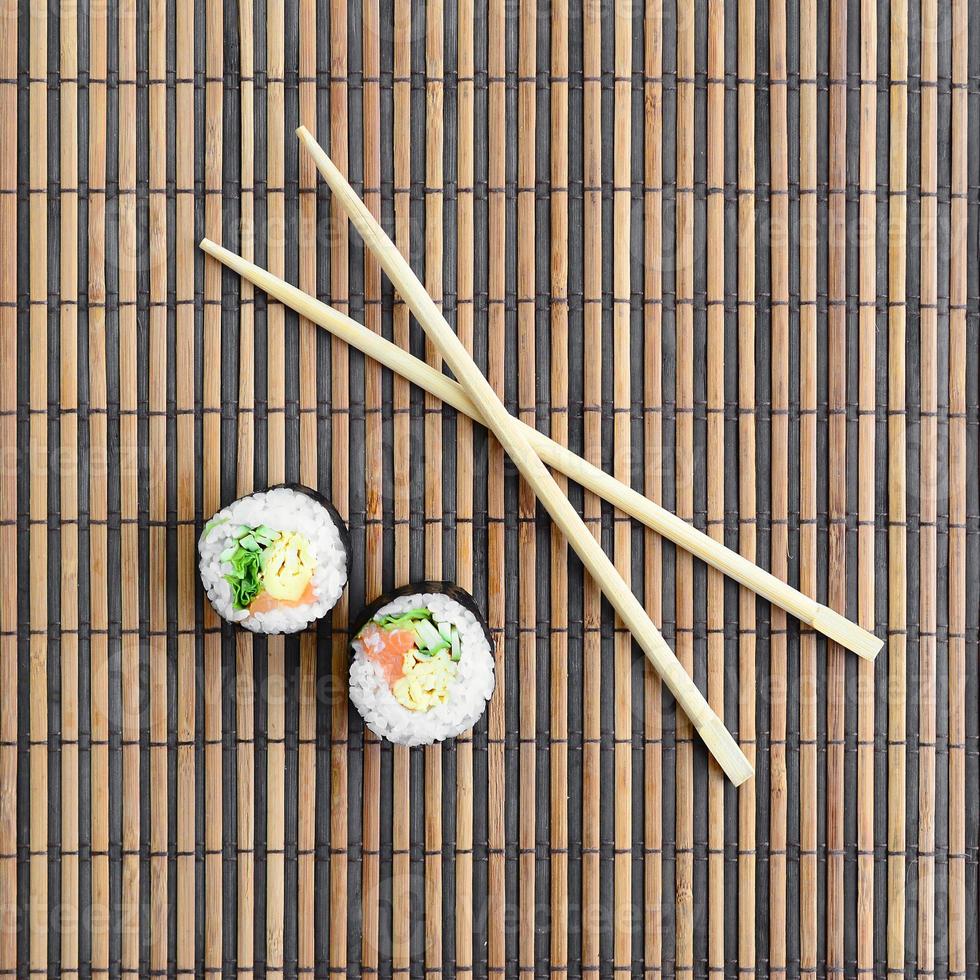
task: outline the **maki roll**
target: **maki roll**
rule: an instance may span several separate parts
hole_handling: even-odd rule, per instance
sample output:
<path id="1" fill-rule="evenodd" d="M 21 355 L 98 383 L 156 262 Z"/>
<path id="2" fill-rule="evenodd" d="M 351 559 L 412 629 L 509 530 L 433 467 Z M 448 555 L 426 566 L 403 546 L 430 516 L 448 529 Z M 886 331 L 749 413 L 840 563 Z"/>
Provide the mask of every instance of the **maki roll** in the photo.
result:
<path id="1" fill-rule="evenodd" d="M 325 615 L 337 602 L 347 582 L 350 547 L 347 527 L 331 504 L 314 490 L 299 484 L 283 484 L 240 498 L 219 511 L 206 523 L 199 541 L 201 579 L 213 608 L 221 617 L 254 632 L 270 634 L 298 632 Z"/>
<path id="2" fill-rule="evenodd" d="M 494 688 L 493 644 L 487 623 L 472 597 L 461 588 L 445 582 L 425 582 L 401 588 L 376 601 L 365 610 L 353 634 L 349 695 L 369 728 L 379 736 L 404 745 L 423 745 L 456 736 L 471 727 L 483 713 Z"/>

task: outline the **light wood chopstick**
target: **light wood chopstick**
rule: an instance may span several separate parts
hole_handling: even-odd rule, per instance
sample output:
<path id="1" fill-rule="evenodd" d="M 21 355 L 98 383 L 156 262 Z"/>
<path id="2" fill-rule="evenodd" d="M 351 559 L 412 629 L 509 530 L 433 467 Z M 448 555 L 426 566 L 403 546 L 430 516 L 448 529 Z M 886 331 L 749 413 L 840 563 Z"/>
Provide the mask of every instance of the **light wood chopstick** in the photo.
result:
<path id="1" fill-rule="evenodd" d="M 754 773 L 751 764 L 677 659 L 645 611 L 534 450 L 522 426 L 513 419 L 408 264 L 308 130 L 301 126 L 297 132 L 329 187 L 422 326 L 480 412 L 484 420 L 567 539 L 675 697 L 726 775 L 737 787 Z"/>
<path id="2" fill-rule="evenodd" d="M 878 637 L 772 575 L 581 457 L 523 422 L 519 422 L 528 440 L 543 460 L 576 482 L 806 624 L 864 658 L 872 661 L 883 643 Z M 339 311 L 226 248 L 204 238 L 199 247 L 214 258 L 301 315 L 479 423 L 485 424 L 482 414 L 457 382 Z"/>

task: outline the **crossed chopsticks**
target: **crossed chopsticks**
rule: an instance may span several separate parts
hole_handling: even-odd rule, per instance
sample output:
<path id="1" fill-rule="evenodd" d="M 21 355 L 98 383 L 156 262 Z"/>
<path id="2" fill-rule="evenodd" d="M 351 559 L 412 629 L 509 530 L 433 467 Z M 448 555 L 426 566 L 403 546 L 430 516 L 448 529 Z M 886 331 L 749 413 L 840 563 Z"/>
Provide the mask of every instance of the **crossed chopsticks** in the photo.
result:
<path id="1" fill-rule="evenodd" d="M 751 764 L 677 659 L 641 605 L 551 475 L 546 463 L 835 641 L 867 659 L 873 659 L 883 644 L 877 637 L 775 577 L 531 427 L 512 417 L 397 248 L 307 129 L 301 125 L 297 133 L 335 197 L 458 380 L 458 383 L 345 315 L 241 257 L 205 239 L 202 249 L 290 308 L 490 429 L 537 495 L 675 697 L 730 780 L 738 786 L 753 774 Z"/>

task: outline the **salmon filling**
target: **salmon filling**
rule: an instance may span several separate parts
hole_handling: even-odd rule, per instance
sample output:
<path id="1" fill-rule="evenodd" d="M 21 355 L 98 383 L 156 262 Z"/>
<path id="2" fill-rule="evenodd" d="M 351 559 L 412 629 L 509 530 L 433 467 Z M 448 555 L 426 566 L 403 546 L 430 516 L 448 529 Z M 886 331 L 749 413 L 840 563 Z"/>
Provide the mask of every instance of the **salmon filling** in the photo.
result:
<path id="1" fill-rule="evenodd" d="M 311 579 L 307 584 L 301 596 L 295 599 L 277 599 L 267 590 L 259 593 L 255 599 L 249 604 L 249 610 L 252 614 L 269 612 L 279 608 L 292 608 L 313 603 L 317 600 L 313 588 Z"/>

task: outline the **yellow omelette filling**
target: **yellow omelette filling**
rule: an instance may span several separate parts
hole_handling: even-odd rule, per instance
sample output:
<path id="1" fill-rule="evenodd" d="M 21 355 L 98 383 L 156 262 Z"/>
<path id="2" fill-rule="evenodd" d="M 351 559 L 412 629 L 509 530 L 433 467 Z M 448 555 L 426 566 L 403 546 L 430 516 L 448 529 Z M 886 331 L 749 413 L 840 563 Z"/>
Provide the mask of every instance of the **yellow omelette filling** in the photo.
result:
<path id="1" fill-rule="evenodd" d="M 432 656 L 426 656 L 413 649 L 405 654 L 403 664 L 403 676 L 392 685 L 392 692 L 397 701 L 409 710 L 426 711 L 446 701 L 449 695 L 449 687 L 456 675 L 456 665 L 450 658 L 448 652 L 444 650 Z"/>
<path id="2" fill-rule="evenodd" d="M 263 557 L 262 578 L 265 590 L 273 597 L 280 600 L 295 601 L 302 596 L 314 573 L 316 562 L 310 550 L 309 543 L 303 535 L 295 532 L 282 532 L 278 538 L 268 547 Z"/>

